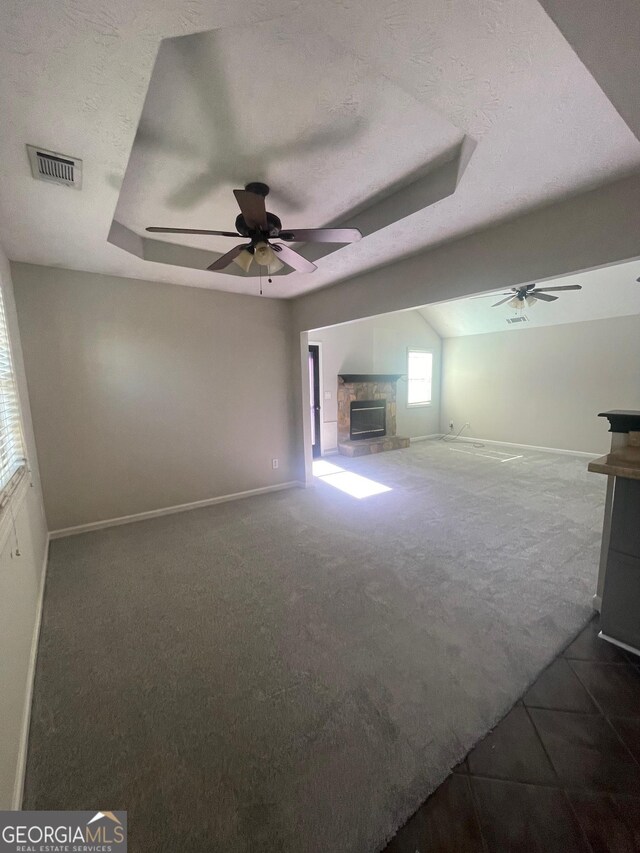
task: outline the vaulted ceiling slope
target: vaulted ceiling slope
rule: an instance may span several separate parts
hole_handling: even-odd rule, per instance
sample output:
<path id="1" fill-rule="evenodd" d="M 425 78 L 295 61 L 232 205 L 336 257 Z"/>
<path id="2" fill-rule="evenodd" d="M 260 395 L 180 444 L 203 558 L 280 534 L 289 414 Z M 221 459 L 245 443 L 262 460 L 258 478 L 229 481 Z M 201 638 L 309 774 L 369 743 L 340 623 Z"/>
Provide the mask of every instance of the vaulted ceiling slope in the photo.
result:
<path id="1" fill-rule="evenodd" d="M 248 293 L 257 293 L 256 280 L 142 259 L 135 252 L 136 238 L 148 224 L 230 229 L 235 217 L 231 189 L 251 180 L 265 180 L 274 188 L 268 206 L 291 227 L 319 227 L 402 185 L 469 139 L 476 147 L 454 191 L 374 231 L 365 239 L 319 259 L 317 272 L 276 277 L 268 295 L 289 298 L 331 284 L 500 220 L 571 195 L 640 168 L 640 143 L 537 0 L 397 0 L 329 0 L 319 3 L 272 0 L 268 5 L 176 0 L 153 4 L 146 0 L 60 0 L 48 3 L 5 0 L 0 9 L 0 147 L 4 162 L 0 178 L 0 237 L 10 259 Z M 28 142 L 84 159 L 83 187 L 80 192 L 32 180 L 24 146 Z M 132 253 L 106 241 L 114 219 L 132 235 Z M 199 249 L 212 259 L 225 248 L 221 243 L 180 241 L 185 251 Z M 159 46 L 164 39 L 175 39 L 153 72 Z M 194 40 L 175 38 L 210 31 L 209 35 Z"/>
<path id="2" fill-rule="evenodd" d="M 640 259 L 559 278 L 546 280 L 539 285 L 544 288 L 579 285 L 582 290 L 552 294 L 558 297 L 557 301 L 548 303 L 540 301 L 522 311 L 516 311 L 507 304 L 492 308 L 503 296 L 497 295 L 464 298 L 429 305 L 419 309 L 420 313 L 442 338 L 455 337 L 505 331 L 516 333 L 522 329 L 636 315 L 638 322 L 638 335 L 640 330 Z M 524 322 L 507 322 L 520 317 L 526 318 Z"/>

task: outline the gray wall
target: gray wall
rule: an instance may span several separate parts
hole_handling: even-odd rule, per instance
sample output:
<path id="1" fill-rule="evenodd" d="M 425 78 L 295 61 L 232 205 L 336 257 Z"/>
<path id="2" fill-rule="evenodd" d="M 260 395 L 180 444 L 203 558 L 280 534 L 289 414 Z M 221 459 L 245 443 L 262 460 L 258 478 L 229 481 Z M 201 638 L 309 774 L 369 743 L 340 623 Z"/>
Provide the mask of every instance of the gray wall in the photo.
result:
<path id="1" fill-rule="evenodd" d="M 472 426 L 465 434 L 494 440 L 597 453 L 605 453 L 611 444 L 607 421 L 596 416 L 605 409 L 640 409 L 640 317 L 633 316 L 571 324 L 446 339 L 443 343 L 441 426 L 443 433 L 452 418 L 456 431 L 467 421 Z"/>
<path id="2" fill-rule="evenodd" d="M 26 703 L 30 693 L 33 644 L 39 606 L 43 568 L 47 543 L 47 531 L 38 474 L 38 468 L 18 331 L 9 265 L 0 247 L 0 283 L 4 299 L 11 346 L 18 387 L 27 452 L 31 469 L 31 479 L 23 482 L 11 500 L 20 554 L 15 556 L 16 540 L 8 506 L 0 514 L 0 793 L 0 809 L 12 809 L 20 806 L 25 726 L 30 708 Z"/>
<path id="3" fill-rule="evenodd" d="M 275 300 L 15 263 L 12 268 L 49 528 L 55 530 L 283 483 L 293 479 L 290 320 L 290 305 Z M 279 469 L 272 470 L 272 458 L 279 458 Z"/>
<path id="4" fill-rule="evenodd" d="M 407 348 L 412 347 L 433 350 L 434 356 L 433 405 L 426 407 L 406 408 L 407 381 L 402 379 L 397 382 L 397 434 L 413 437 L 433 434 L 440 430 L 440 369 L 441 339 L 424 318 L 416 310 L 390 314 L 357 322 L 311 331 L 308 340 L 322 343 L 322 369 L 323 391 L 332 394 L 330 399 L 322 399 L 323 453 L 337 447 L 337 377 L 339 373 L 392 373 L 407 374 Z"/>

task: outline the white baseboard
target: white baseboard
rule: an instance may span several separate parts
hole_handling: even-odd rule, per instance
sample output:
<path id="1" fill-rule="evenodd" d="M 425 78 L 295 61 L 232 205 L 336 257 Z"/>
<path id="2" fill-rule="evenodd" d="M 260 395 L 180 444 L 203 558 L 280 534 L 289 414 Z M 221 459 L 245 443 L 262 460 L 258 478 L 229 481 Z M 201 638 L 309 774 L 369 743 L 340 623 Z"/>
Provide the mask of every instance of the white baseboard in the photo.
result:
<path id="1" fill-rule="evenodd" d="M 510 447 L 535 451 L 555 453 L 590 458 L 601 456 L 604 453 L 595 451 L 591 452 L 532 445 L 474 437 L 467 435 L 461 435 L 456 438 L 457 443 L 471 443 L 476 442 L 484 444 L 499 445 Z M 435 433 L 429 435 L 410 437 L 411 444 L 423 441 L 441 439 L 444 437 L 449 437 L 450 433 Z M 328 455 L 332 454 L 337 451 L 328 451 L 323 455 Z"/>
<path id="2" fill-rule="evenodd" d="M 635 655 L 636 656 L 640 656 L 640 649 L 629 645 L 619 640 L 615 639 L 608 635 L 600 631 L 598 637 L 618 647 Z"/>
<path id="3" fill-rule="evenodd" d="M 602 452 L 591 452 L 572 450 L 542 446 L 538 446 L 504 441 L 494 440 L 466 435 L 461 435 L 457 437 L 457 443 L 471 443 L 476 442 L 484 444 L 499 445 L 527 450 L 553 453 L 591 458 L 597 457 L 603 455 Z M 444 434 L 440 433 L 436 438 L 446 435 L 448 437 L 449 433 Z"/>
<path id="4" fill-rule="evenodd" d="M 12 803 L 12 810 L 21 810 L 24 790 L 28 744 L 31 716 L 34 681 L 42 615 L 44 592 L 48 561 L 50 537 L 47 533 L 43 563 L 41 569 L 36 614 L 29 658 L 27 681 L 27 691 L 25 696 L 22 725 Z"/>
<path id="5" fill-rule="evenodd" d="M 267 493 L 298 487 L 305 487 L 300 481 L 290 481 L 282 483 L 253 489 L 202 500 L 105 520 L 74 526 L 49 532 L 50 540 L 78 534 L 136 522 L 166 515 L 178 513 L 226 502 L 238 500 Z"/>

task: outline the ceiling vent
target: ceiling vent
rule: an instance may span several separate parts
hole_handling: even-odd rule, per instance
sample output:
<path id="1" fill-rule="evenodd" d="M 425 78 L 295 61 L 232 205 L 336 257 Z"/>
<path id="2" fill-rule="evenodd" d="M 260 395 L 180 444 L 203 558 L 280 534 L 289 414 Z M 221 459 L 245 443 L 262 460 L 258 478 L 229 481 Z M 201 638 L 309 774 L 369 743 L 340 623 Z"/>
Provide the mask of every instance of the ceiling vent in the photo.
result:
<path id="1" fill-rule="evenodd" d="M 529 318 L 525 315 L 517 315 L 519 316 L 510 317 L 505 320 L 509 324 L 515 324 L 529 322 Z"/>
<path id="2" fill-rule="evenodd" d="M 27 145 L 28 153 L 33 177 L 38 180 L 42 180 L 80 189 L 82 181 L 82 160 L 34 146 Z"/>

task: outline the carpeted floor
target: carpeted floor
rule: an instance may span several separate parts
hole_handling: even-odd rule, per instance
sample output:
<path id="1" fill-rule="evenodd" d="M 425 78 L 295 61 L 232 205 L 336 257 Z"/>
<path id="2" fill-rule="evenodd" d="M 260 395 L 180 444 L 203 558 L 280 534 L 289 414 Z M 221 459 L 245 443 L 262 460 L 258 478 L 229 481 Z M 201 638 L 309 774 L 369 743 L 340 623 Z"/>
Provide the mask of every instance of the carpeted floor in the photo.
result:
<path id="1" fill-rule="evenodd" d="M 375 853 L 588 619 L 595 582 L 605 479 L 586 473 L 587 459 L 533 452 L 490 449 L 431 441 L 375 457 L 326 460 L 392 488 L 359 501 L 320 480 L 314 489 L 286 491 L 52 542 L 35 687 L 24 807 L 30 809 L 128 809 L 131 851 L 246 853 Z"/>

